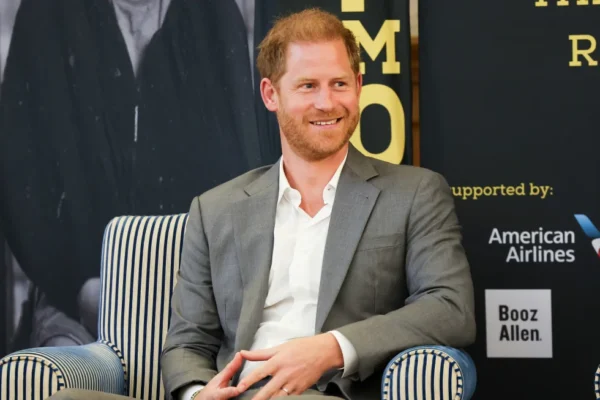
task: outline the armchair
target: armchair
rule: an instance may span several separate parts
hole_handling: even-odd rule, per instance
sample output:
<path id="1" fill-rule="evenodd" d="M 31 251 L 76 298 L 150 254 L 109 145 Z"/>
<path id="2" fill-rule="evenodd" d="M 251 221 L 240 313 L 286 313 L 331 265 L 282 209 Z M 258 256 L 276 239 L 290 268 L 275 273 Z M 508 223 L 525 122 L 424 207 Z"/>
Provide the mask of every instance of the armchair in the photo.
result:
<path id="1" fill-rule="evenodd" d="M 101 260 L 101 292 L 97 342 L 85 346 L 35 348 L 12 353 L 0 360 L 0 400 L 42 400 L 64 388 L 88 389 L 130 396 L 137 399 L 160 400 L 165 398 L 159 363 L 160 352 L 167 332 L 170 313 L 170 297 L 176 281 L 187 214 L 165 216 L 126 216 L 114 218 L 105 230 Z M 390 361 L 382 378 L 382 400 L 420 399 L 427 400 L 469 400 L 475 390 L 476 374 L 474 363 L 464 351 L 442 346 L 420 346 L 403 351 Z"/>

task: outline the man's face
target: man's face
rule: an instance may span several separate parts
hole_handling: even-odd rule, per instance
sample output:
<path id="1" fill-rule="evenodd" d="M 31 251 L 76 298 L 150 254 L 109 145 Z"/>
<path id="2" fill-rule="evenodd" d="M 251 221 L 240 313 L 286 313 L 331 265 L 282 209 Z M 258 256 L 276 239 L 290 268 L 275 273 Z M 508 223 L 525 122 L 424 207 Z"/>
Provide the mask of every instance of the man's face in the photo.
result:
<path id="1" fill-rule="evenodd" d="M 268 109 L 276 112 L 283 138 L 295 153 L 309 161 L 321 160 L 336 153 L 347 144 L 359 121 L 359 97 L 362 85 L 362 75 L 355 76 L 352 70 L 347 52 L 342 40 L 312 43 L 304 42 L 290 44 L 287 50 L 286 72 L 271 92 L 270 102 L 265 100 Z"/>

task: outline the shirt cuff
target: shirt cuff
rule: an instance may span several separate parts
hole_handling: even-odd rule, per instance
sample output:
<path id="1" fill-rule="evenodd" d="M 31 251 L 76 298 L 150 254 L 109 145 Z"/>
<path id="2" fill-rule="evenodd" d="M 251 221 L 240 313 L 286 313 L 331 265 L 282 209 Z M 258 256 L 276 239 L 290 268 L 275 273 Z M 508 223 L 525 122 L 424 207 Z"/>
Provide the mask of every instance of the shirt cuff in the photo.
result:
<path id="1" fill-rule="evenodd" d="M 206 386 L 198 384 L 191 384 L 180 389 L 180 394 L 178 398 L 178 400 L 191 400 L 191 396 L 197 391 L 202 389 Z"/>
<path id="2" fill-rule="evenodd" d="M 358 356 L 354 347 L 350 341 L 342 334 L 339 332 L 334 330 L 329 332 L 337 339 L 339 345 L 342 352 L 344 363 L 342 379 L 348 377 L 356 373 L 358 369 Z"/>

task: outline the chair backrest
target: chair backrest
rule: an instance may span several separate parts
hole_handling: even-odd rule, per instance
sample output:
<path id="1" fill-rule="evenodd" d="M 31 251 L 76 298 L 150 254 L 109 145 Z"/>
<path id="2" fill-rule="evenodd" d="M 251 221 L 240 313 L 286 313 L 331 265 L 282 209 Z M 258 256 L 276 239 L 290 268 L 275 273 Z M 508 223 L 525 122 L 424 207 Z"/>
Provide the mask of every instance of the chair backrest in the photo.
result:
<path id="1" fill-rule="evenodd" d="M 185 227 L 187 220 L 187 214 L 166 216 L 127 216 L 114 218 L 106 227 L 103 243 L 101 273 L 102 287 L 100 305 L 99 328 L 99 340 L 106 342 L 119 350 L 123 358 L 127 379 L 128 395 L 137 399 L 157 400 L 165 397 L 159 365 L 159 358 L 166 335 L 170 318 L 171 295 L 176 282 Z"/>

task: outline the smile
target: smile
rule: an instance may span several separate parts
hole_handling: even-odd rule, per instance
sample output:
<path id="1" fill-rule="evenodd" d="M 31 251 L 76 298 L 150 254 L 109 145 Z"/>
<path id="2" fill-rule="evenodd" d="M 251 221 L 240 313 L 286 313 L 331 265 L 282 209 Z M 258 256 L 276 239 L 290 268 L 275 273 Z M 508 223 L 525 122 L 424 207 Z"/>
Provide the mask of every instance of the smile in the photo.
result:
<path id="1" fill-rule="evenodd" d="M 340 121 L 342 119 L 340 118 L 336 118 L 338 119 L 334 119 L 325 121 L 316 121 L 310 122 L 311 124 L 319 126 L 327 126 L 334 125 Z"/>

